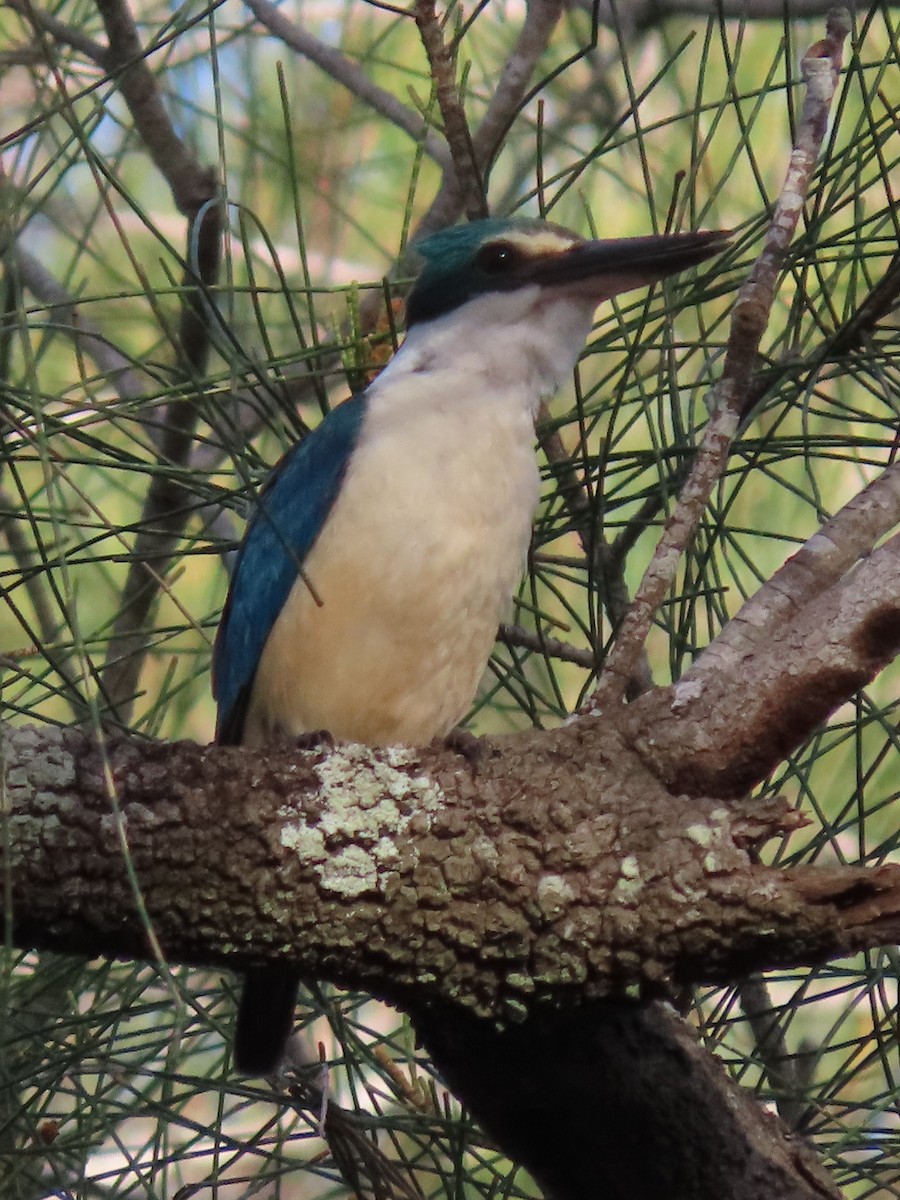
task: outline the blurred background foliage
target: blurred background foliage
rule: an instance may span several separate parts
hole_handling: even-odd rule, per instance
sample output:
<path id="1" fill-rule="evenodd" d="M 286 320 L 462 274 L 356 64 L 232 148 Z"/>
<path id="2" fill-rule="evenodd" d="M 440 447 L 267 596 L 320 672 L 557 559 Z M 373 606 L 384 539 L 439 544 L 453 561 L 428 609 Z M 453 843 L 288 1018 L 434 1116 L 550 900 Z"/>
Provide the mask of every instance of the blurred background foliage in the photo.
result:
<path id="1" fill-rule="evenodd" d="M 138 38 L 178 137 L 199 163 L 213 165 L 228 205 L 221 272 L 197 290 L 201 251 L 103 53 L 110 2 L 15 0 L 0 11 L 0 662 L 4 720 L 101 724 L 152 737 L 210 740 L 214 719 L 207 668 L 232 553 L 254 491 L 284 449 L 383 363 L 403 323 L 398 298 L 411 267 L 400 253 L 447 193 L 447 173 L 429 152 L 425 129 L 443 145 L 432 75 L 414 21 L 399 9 L 355 0 L 293 0 L 281 13 L 403 104 L 419 134 L 411 134 L 271 32 L 239 2 L 132 3 Z M 724 349 L 730 300 L 753 259 L 783 178 L 801 94 L 797 60 L 823 34 L 823 20 L 613 19 L 576 3 L 564 11 L 491 165 L 487 195 L 493 212 L 539 214 L 586 233 L 616 237 L 670 228 L 725 227 L 736 231 L 730 251 L 691 275 L 604 306 L 577 375 L 551 404 L 543 433 L 558 432 L 526 579 L 470 721 L 477 732 L 558 724 L 589 691 L 625 594 L 637 584 L 707 416 L 705 401 Z M 268 1085 L 236 1079 L 228 1070 L 235 981 L 210 973 L 4 952 L 0 977 L 0 1194 L 11 1198 L 366 1195 L 532 1195 L 528 1178 L 499 1156 L 433 1078 L 405 1020 L 370 1001 L 322 987 L 303 996 L 309 1057 L 332 1063 Z M 764 345 L 756 404 L 649 644 L 655 681 L 676 678 L 762 580 L 897 453 L 900 346 L 896 313 L 859 323 L 874 290 L 897 263 L 900 52 L 890 5 L 858 10 L 825 149 Z M 738 1077 L 818 1144 L 851 1197 L 900 1195 L 896 954 L 886 951 L 697 996 L 697 1024 Z M 801 805 L 811 824 L 770 852 L 778 862 L 896 859 L 898 834 L 897 671 L 891 670 L 845 709 L 766 785 Z M 444 9 L 469 127 L 479 130 L 526 19 L 522 0 Z M 159 519 L 147 498 L 162 480 L 178 511 L 174 559 L 156 547 Z M 187 367 L 177 328 L 193 304 L 210 345 Z M 154 570 L 145 617 L 123 595 L 139 558 Z M 189 411 L 184 455 L 161 453 L 167 427 Z M 561 475 L 570 466 L 591 502 L 577 512 Z M 122 692 L 108 672 L 125 658 L 136 682 Z"/>

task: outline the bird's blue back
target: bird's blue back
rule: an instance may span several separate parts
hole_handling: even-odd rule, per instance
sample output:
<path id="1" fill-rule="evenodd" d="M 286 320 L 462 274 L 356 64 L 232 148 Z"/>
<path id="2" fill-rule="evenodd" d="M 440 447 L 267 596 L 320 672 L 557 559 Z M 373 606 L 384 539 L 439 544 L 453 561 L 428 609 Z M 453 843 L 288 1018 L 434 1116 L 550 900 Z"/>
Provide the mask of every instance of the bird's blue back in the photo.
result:
<path id="1" fill-rule="evenodd" d="M 213 651 L 213 691 L 218 703 L 217 741 L 223 744 L 240 743 L 244 716 L 259 658 L 270 632 L 298 576 L 298 572 L 321 531 L 337 497 L 366 412 L 365 392 L 337 406 L 316 429 L 284 456 L 261 493 L 238 556 L 228 598 Z"/>

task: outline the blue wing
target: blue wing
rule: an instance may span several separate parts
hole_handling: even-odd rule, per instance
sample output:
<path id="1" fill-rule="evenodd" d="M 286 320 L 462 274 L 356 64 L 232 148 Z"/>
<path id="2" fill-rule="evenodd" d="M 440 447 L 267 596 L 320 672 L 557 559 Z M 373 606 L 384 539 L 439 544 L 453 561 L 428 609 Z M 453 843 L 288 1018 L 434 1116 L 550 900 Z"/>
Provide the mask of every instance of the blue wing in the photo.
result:
<path id="1" fill-rule="evenodd" d="M 296 580 L 298 571 L 321 531 L 337 497 L 365 415 L 366 399 L 365 392 L 342 403 L 311 433 L 287 453 L 273 471 L 263 489 L 241 545 L 213 651 L 213 693 L 218 702 L 216 740 L 222 744 L 239 744 L 256 668 L 270 632 Z"/>

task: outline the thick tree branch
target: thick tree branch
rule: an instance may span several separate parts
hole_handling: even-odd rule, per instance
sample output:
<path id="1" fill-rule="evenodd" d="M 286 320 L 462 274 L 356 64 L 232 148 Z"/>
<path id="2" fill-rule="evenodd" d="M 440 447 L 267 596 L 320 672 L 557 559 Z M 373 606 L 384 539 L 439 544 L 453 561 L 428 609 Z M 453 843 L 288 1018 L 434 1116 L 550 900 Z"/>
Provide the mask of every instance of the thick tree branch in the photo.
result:
<path id="1" fill-rule="evenodd" d="M 416 1027 L 433 1059 L 456 1094 L 473 1107 L 485 1128 L 519 1161 L 526 1164 L 553 1200 L 581 1200 L 596 1196 L 609 1200 L 838 1200 L 840 1194 L 804 1140 L 794 1136 L 729 1078 L 721 1064 L 697 1043 L 693 1030 L 669 1005 L 600 1001 L 575 1010 L 545 1012 L 502 1031 L 448 1008 L 415 1014 Z"/>
<path id="2" fill-rule="evenodd" d="M 285 958 L 311 978 L 327 978 L 395 1000 L 454 1004 L 478 1014 L 519 1018 L 540 1002 L 577 1003 L 634 989 L 658 993 L 688 982 L 725 980 L 763 966 L 815 961 L 895 939 L 900 933 L 900 867 L 767 869 L 751 861 L 746 848 L 793 828 L 799 818 L 780 801 L 727 803 L 666 792 L 615 730 L 588 719 L 562 731 L 517 736 L 492 745 L 474 780 L 468 764 L 448 751 L 372 751 L 359 746 L 255 756 L 242 750 L 114 741 L 100 751 L 88 734 L 50 729 L 6 730 L 6 839 L 13 903 L 11 928 L 17 944 L 75 952 L 147 957 L 150 940 L 138 912 L 146 910 L 155 939 L 170 959 L 232 966 Z M 139 907 L 121 851 L 125 840 L 140 895 Z"/>
<path id="3" fill-rule="evenodd" d="M 740 795 L 762 779 L 823 720 L 900 653 L 900 537 L 899 533 L 854 568 L 844 578 L 802 606 L 793 618 L 781 620 L 726 670 L 715 670 L 716 642 L 674 686 L 652 692 L 631 705 L 626 720 L 635 732 L 634 744 L 670 787 L 721 796 Z M 777 587 L 771 593 L 779 600 Z"/>
<path id="4" fill-rule="evenodd" d="M 718 1200 L 721 1195 L 803 1200 L 836 1194 L 803 1149 L 723 1076 L 666 1007 L 623 1002 L 623 994 L 664 995 L 690 981 L 732 979 L 768 965 L 808 962 L 895 940 L 900 932 L 900 869 L 839 867 L 769 870 L 753 862 L 755 845 L 794 826 L 799 818 L 779 802 L 723 801 L 720 797 L 750 783 L 826 714 L 876 671 L 900 644 L 900 536 L 857 562 L 843 545 L 852 526 L 871 547 L 893 519 L 894 488 L 874 486 L 831 521 L 822 568 L 809 547 L 807 570 L 786 568 L 771 596 L 788 614 L 738 667 L 712 670 L 715 642 L 703 676 L 651 694 L 605 719 L 587 718 L 563 730 L 493 741 L 477 770 L 444 750 L 373 752 L 351 747 L 256 757 L 243 751 L 112 741 L 101 753 L 86 734 L 48 730 L 8 731 L 2 801 L 13 894 L 11 929 L 22 944 L 142 957 L 154 941 L 169 958 L 231 965 L 290 959 L 312 977 L 364 987 L 407 1008 L 446 1077 L 510 1153 L 528 1163 L 554 1200 L 581 1200 L 597 1157 L 584 1151 L 610 1130 L 604 1178 L 610 1197 L 659 1194 L 654 1164 L 663 1164 L 671 1200 Z M 642 1157 L 621 1153 L 627 1129 L 641 1129 Z M 506 1019 L 505 1032 L 477 1015 Z"/>

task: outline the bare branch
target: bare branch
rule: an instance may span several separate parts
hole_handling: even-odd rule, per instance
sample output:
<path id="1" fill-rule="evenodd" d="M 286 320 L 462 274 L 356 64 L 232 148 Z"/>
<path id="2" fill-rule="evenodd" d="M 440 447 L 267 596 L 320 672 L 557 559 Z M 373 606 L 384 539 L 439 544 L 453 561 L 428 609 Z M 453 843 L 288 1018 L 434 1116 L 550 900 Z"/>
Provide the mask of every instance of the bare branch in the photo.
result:
<path id="1" fill-rule="evenodd" d="M 442 139 L 427 127 L 427 123 L 417 111 L 404 105 L 391 93 L 373 83 L 362 69 L 339 51 L 329 46 L 298 26 L 267 0 L 247 0 L 247 4 L 261 24 L 293 50 L 315 64 L 378 114 L 408 134 L 442 168 L 447 169 L 452 161 Z"/>
<path id="2" fill-rule="evenodd" d="M 99 65 L 105 65 L 106 48 L 86 35 L 81 30 L 38 8 L 26 0 L 7 0 L 7 6 L 25 19 L 36 29 L 47 34 L 60 44 L 69 46 Z M 38 52 L 43 60 L 43 53 Z"/>
<path id="3" fill-rule="evenodd" d="M 560 0 L 530 0 L 520 35 L 505 65 L 479 131 L 472 137 L 457 91 L 455 66 L 450 48 L 446 44 L 434 4 L 429 0 L 416 7 L 415 14 L 432 70 L 448 145 L 427 126 L 421 115 L 373 83 L 357 65 L 288 19 L 268 0 L 246 0 L 254 15 L 274 36 L 318 66 L 379 114 L 409 134 L 443 170 L 443 182 L 433 202 L 417 229 L 419 236 L 453 223 L 464 209 L 471 216 L 487 215 L 482 174 L 494 156 L 525 93 L 536 62 L 546 48 L 563 9 Z"/>
<path id="4" fill-rule="evenodd" d="M 797 1075 L 800 1061 L 789 1053 L 779 1013 L 774 1007 L 771 995 L 763 976 L 754 974 L 738 984 L 736 989 L 743 1009 L 751 1028 L 760 1060 L 764 1064 L 779 1115 L 788 1127 L 797 1128 L 808 1107 L 803 1095 L 805 1081 Z"/>
<path id="5" fill-rule="evenodd" d="M 805 200 L 822 143 L 842 61 L 843 42 L 850 30 L 850 16 L 844 8 L 829 12 L 826 38 L 809 48 L 801 65 L 807 89 L 787 173 L 759 256 L 735 303 L 722 377 L 713 392 L 712 414 L 676 507 L 667 524 L 606 662 L 599 686 L 586 705 L 592 713 L 621 701 L 657 612 L 674 583 L 681 558 L 695 532 L 713 489 L 726 467 L 732 441 L 737 430 L 762 338 L 776 293 L 777 280 Z"/>
<path id="6" fill-rule="evenodd" d="M 454 57 L 444 40 L 442 26 L 437 14 L 435 0 L 415 0 L 415 19 L 429 62 L 433 82 L 454 169 L 453 185 L 460 192 L 460 205 L 470 220 L 488 216 L 488 209 L 483 177 L 456 82 L 456 65 Z"/>
<path id="7" fill-rule="evenodd" d="M 190 478 L 178 471 L 190 462 L 199 410 L 194 397 L 173 402 L 167 406 L 159 442 L 160 460 L 147 493 L 116 620 L 107 647 L 107 654 L 101 678 L 105 701 L 111 706 L 115 720 L 125 724 L 129 719 L 143 662 L 148 648 L 147 626 L 160 592 L 165 589 L 165 576 L 191 513 L 198 507 Z M 188 267 L 184 281 L 179 336 L 186 378 L 199 381 L 205 369 L 209 346 L 209 331 L 202 293 L 217 280 L 221 248 L 221 213 L 212 205 L 201 219 L 197 238 L 196 273 Z"/>
<path id="8" fill-rule="evenodd" d="M 93 360 L 117 395 L 124 400 L 132 400 L 146 393 L 146 378 L 142 380 L 132 361 L 127 357 L 91 322 L 81 315 L 76 301 L 66 293 L 52 274 L 40 260 L 18 245 L 12 245 L 11 250 L 13 263 L 23 286 L 47 309 L 54 326 L 71 339 L 78 352 Z"/>
<path id="9" fill-rule="evenodd" d="M 528 0 L 524 22 L 515 46 L 505 64 L 498 83 L 481 123 L 473 138 L 475 156 L 483 173 L 487 172 L 507 133 L 515 114 L 525 95 L 537 62 L 548 46 L 563 10 L 562 0 Z"/>
<path id="10" fill-rule="evenodd" d="M 480 128 L 470 138 L 463 114 L 464 129 L 460 131 L 457 154 L 464 164 L 473 162 L 474 166 L 465 168 L 469 174 L 477 176 L 483 194 L 483 179 L 499 148 L 500 141 L 508 129 L 524 96 L 529 79 L 540 56 L 546 48 L 559 19 L 561 6 L 554 0 L 531 0 L 527 8 L 522 30 L 501 74 L 497 89 L 489 105 Z M 465 207 L 466 189 L 461 187 L 456 172 L 449 167 L 445 172 L 440 188 L 417 228 L 418 236 L 435 231 L 455 222 Z M 443 45 L 443 37 L 435 18 L 437 33 L 434 39 Z M 426 6 L 433 11 L 433 3 Z"/>
<path id="11" fill-rule="evenodd" d="M 194 223 L 187 235 L 186 269 L 177 347 L 185 379 L 199 381 L 205 368 L 209 347 L 209 332 L 203 294 L 217 279 L 221 249 L 222 214 L 216 203 L 217 187 L 215 170 L 201 166 L 192 150 L 179 138 L 167 114 L 156 79 L 149 68 L 126 0 L 97 0 L 109 41 L 105 65 L 115 75 L 145 146 L 170 187 L 176 206 Z M 120 722 L 128 722 L 148 642 L 146 625 L 158 597 L 160 584 L 183 531 L 192 503 L 190 491 L 176 473 L 189 462 L 198 412 L 193 398 L 173 402 L 167 409 L 160 444 L 160 467 L 150 484 L 119 611 L 109 643 L 102 678 L 104 694 Z M 154 570 L 147 569 L 149 559 L 155 562 Z"/>
<path id="12" fill-rule="evenodd" d="M 511 647 L 519 647 L 528 649 L 540 654 L 563 661 L 574 663 L 587 669 L 593 669 L 596 664 L 596 655 L 590 650 L 581 649 L 556 638 L 548 636 L 539 631 L 529 630 L 522 626 L 503 623 L 498 629 L 497 640 L 501 643 Z"/>
<path id="13" fill-rule="evenodd" d="M 214 197 L 216 188 L 214 169 L 201 166 L 194 153 L 177 134 L 165 108 L 157 81 L 146 60 L 146 53 L 141 45 L 133 19 L 124 0 L 96 0 L 108 37 L 108 44 L 103 64 L 116 81 L 144 144 L 156 167 L 167 181 L 179 211 L 191 219 Z"/>
<path id="14" fill-rule="evenodd" d="M 805 603 L 793 617 L 771 625 L 768 635 L 744 653 L 731 669 L 711 669 L 716 656 L 712 646 L 677 684 L 642 697 L 627 709 L 635 731 L 635 745 L 672 788 L 724 796 L 741 794 L 763 778 L 843 702 L 869 681 L 900 652 L 900 533 L 851 569 L 845 577 Z"/>

